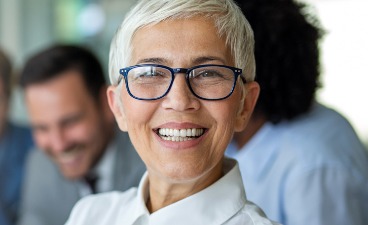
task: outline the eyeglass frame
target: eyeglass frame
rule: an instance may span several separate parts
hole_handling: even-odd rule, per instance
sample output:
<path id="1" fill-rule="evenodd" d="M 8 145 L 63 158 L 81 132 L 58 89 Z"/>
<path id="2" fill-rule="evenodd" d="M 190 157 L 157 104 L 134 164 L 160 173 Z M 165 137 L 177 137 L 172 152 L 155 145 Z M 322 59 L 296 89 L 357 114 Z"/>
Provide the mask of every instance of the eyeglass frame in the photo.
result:
<path id="1" fill-rule="evenodd" d="M 135 99 L 140 100 L 151 101 L 160 99 L 166 96 L 170 91 L 173 84 L 175 78 L 175 74 L 184 73 L 186 82 L 192 94 L 201 100 L 216 101 L 225 99 L 231 96 L 234 91 L 239 75 L 242 81 L 246 84 L 246 79 L 242 76 L 242 69 L 234 67 L 224 65 L 210 64 L 205 64 L 196 66 L 189 68 L 173 68 L 166 66 L 158 64 L 139 64 L 127 67 L 126 67 L 119 70 L 120 75 L 117 84 L 119 84 L 124 77 L 126 89 L 131 97 Z M 200 96 L 195 93 L 190 84 L 189 78 L 190 72 L 196 69 L 205 67 L 209 67 L 211 66 L 215 66 L 229 69 L 233 71 L 234 78 L 234 82 L 232 87 L 230 93 L 224 97 L 220 98 L 212 99 L 205 98 Z M 170 84 L 165 92 L 161 96 L 154 98 L 139 98 L 133 95 L 130 90 L 128 83 L 128 74 L 130 70 L 140 67 L 145 67 L 150 66 L 162 68 L 166 69 L 171 72 L 171 80 Z"/>

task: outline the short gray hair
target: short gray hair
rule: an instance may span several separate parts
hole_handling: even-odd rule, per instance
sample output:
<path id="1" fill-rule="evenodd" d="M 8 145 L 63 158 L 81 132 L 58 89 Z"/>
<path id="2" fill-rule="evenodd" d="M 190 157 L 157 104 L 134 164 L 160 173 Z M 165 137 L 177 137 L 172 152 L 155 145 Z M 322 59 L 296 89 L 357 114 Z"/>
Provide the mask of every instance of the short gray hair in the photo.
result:
<path id="1" fill-rule="evenodd" d="M 140 0 L 129 12 L 120 26 L 112 40 L 110 48 L 109 71 L 110 82 L 116 86 L 119 76 L 119 69 L 129 66 L 129 62 L 131 58 L 132 50 L 131 42 L 136 31 L 140 28 L 151 24 L 155 24 L 168 19 L 189 18 L 197 15 L 201 15 L 213 19 L 218 31 L 220 37 L 225 37 L 226 43 L 230 48 L 236 67 L 241 68 L 247 81 L 254 80 L 255 72 L 254 45 L 253 32 L 249 24 L 239 7 L 235 4 L 233 0 Z"/>

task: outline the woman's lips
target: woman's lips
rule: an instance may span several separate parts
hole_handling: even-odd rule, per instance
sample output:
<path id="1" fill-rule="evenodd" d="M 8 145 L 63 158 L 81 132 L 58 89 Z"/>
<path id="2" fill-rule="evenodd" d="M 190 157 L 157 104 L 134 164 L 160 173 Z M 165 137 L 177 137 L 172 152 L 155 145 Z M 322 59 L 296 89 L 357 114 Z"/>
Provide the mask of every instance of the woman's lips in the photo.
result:
<path id="1" fill-rule="evenodd" d="M 194 123 L 181 123 L 172 122 L 164 124 L 159 126 L 153 130 L 156 134 L 159 141 L 165 146 L 169 148 L 180 149 L 190 148 L 195 146 L 200 143 L 203 138 L 208 131 L 208 128 L 199 125 Z"/>

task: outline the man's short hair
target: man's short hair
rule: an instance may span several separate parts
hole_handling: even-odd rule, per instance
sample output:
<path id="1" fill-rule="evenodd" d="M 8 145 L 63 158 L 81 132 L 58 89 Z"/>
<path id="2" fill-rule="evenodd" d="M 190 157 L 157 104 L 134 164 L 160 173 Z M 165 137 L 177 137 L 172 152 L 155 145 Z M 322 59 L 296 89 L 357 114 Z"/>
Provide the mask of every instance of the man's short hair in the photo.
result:
<path id="1" fill-rule="evenodd" d="M 83 80 L 89 93 L 97 100 L 98 100 L 101 88 L 106 85 L 106 82 L 101 64 L 93 53 L 83 47 L 71 45 L 55 45 L 38 53 L 30 58 L 26 63 L 20 77 L 20 85 L 24 88 L 33 84 L 43 83 L 60 75 L 65 72 L 71 71 L 75 71 L 79 73 Z"/>

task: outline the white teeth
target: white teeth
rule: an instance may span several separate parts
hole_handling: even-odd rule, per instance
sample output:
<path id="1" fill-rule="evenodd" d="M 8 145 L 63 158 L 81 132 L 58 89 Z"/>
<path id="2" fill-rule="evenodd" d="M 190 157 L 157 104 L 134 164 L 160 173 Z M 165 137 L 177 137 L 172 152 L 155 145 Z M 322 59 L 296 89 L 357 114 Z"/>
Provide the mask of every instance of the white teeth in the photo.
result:
<path id="1" fill-rule="evenodd" d="M 163 137 L 166 141 L 166 137 L 170 138 L 173 137 L 175 137 L 175 140 L 174 139 L 174 138 L 171 139 L 172 141 L 180 141 L 180 139 L 179 137 L 184 138 L 200 136 L 203 134 L 204 130 L 205 129 L 200 128 L 184 129 L 179 129 L 162 128 L 158 130 L 158 131 L 161 136 L 166 136 L 164 137 Z M 177 140 L 176 138 L 177 136 L 178 138 Z"/>
<path id="2" fill-rule="evenodd" d="M 162 139 L 169 141 L 173 141 L 177 142 L 191 140 L 194 138 L 184 137 L 176 137 L 172 136 L 174 137 L 168 136 L 162 136 L 161 135 Z"/>
<path id="3" fill-rule="evenodd" d="M 173 132 L 173 136 L 180 136 L 180 130 L 178 130 L 174 129 Z"/>
<path id="4" fill-rule="evenodd" d="M 181 129 L 180 132 L 180 137 L 186 137 L 187 133 L 187 130 L 185 129 Z"/>
<path id="5" fill-rule="evenodd" d="M 66 164 L 71 163 L 75 160 L 75 158 L 79 155 L 81 150 L 80 146 L 76 146 L 76 147 L 69 149 L 68 150 L 61 153 L 56 156 L 60 163 Z"/>

